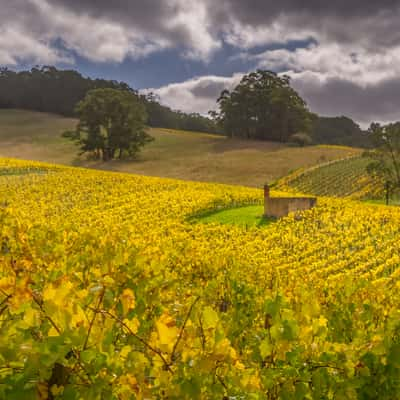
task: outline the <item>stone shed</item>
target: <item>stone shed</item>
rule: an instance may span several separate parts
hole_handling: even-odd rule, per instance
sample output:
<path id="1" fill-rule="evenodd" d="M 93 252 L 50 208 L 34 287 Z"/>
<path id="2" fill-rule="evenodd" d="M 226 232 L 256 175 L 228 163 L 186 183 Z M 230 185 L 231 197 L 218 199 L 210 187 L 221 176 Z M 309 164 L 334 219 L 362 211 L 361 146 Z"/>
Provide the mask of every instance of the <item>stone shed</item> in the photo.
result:
<path id="1" fill-rule="evenodd" d="M 264 185 L 264 215 L 267 217 L 273 217 L 278 218 L 286 216 L 291 212 L 302 211 L 307 210 L 312 208 L 316 205 L 317 199 L 314 197 L 270 197 L 270 189 L 268 185 Z"/>

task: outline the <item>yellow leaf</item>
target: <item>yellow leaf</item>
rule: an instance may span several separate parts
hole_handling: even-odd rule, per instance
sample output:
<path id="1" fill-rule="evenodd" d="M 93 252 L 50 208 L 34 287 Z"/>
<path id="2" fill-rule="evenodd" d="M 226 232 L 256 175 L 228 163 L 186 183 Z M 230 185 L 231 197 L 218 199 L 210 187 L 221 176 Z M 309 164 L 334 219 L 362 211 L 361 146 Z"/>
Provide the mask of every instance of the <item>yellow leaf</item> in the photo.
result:
<path id="1" fill-rule="evenodd" d="M 203 327 L 204 329 L 208 329 L 215 328 L 217 325 L 219 320 L 218 315 L 212 308 L 208 306 L 203 311 Z"/>
<path id="2" fill-rule="evenodd" d="M 259 347 L 262 358 L 264 358 L 272 354 L 272 352 L 273 348 L 271 344 L 268 340 L 264 339 L 261 343 Z"/>
<path id="3" fill-rule="evenodd" d="M 78 304 L 74 304 L 73 307 L 73 313 L 71 313 L 71 327 L 74 328 L 78 328 L 84 324 L 86 320 L 86 318 L 85 314 L 82 309 Z"/>
<path id="4" fill-rule="evenodd" d="M 44 301 L 48 301 L 52 300 L 56 297 L 57 293 L 57 290 L 52 286 L 48 287 L 46 287 L 43 291 L 43 299 Z"/>
<path id="5" fill-rule="evenodd" d="M 27 327 L 31 327 L 35 325 L 38 317 L 38 313 L 35 309 L 29 308 L 25 311 L 24 315 L 23 320 Z"/>
<path id="6" fill-rule="evenodd" d="M 125 347 L 124 345 L 120 352 L 120 356 L 124 358 L 126 358 L 128 354 L 132 351 L 132 347 L 127 345 Z"/>
<path id="7" fill-rule="evenodd" d="M 52 337 L 57 336 L 59 336 L 59 334 L 56 329 L 52 326 L 48 332 L 48 336 Z"/>
<path id="8" fill-rule="evenodd" d="M 62 386 L 58 386 L 55 384 L 51 386 L 50 390 L 53 396 L 57 396 L 63 393 L 64 389 L 64 387 Z"/>
<path id="9" fill-rule="evenodd" d="M 127 288 L 123 292 L 120 299 L 122 304 L 123 310 L 123 314 L 126 315 L 129 311 L 135 307 L 135 297 L 134 293 L 131 289 Z"/>
<path id="10" fill-rule="evenodd" d="M 131 320 L 125 319 L 123 321 L 126 326 L 134 333 L 137 333 L 138 329 L 138 328 L 140 324 L 139 320 L 136 317 Z"/>
<path id="11" fill-rule="evenodd" d="M 0 289 L 7 291 L 15 286 L 15 277 L 11 276 L 8 277 L 4 277 L 0 278 Z"/>
<path id="12" fill-rule="evenodd" d="M 163 314 L 157 322 L 156 321 L 156 326 L 158 334 L 158 341 L 162 346 L 163 350 L 167 351 L 172 349 L 174 345 L 177 338 L 178 332 L 177 327 L 173 323 L 173 319 L 167 314 Z"/>

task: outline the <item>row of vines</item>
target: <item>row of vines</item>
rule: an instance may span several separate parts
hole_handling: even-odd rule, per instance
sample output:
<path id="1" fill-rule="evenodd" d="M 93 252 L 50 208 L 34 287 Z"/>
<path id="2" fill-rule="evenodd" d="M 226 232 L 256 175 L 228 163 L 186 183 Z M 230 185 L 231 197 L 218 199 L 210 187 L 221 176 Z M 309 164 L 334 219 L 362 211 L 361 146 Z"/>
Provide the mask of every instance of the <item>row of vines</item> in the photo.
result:
<path id="1" fill-rule="evenodd" d="M 383 184 L 377 179 L 372 178 L 367 172 L 366 168 L 370 161 L 367 157 L 350 157 L 345 159 L 333 161 L 321 166 L 298 171 L 282 179 L 279 183 L 278 187 L 282 190 L 288 190 L 320 196 L 341 197 L 350 197 L 354 199 L 374 198 L 382 198 L 383 194 Z"/>
<path id="2" fill-rule="evenodd" d="M 400 390 L 400 260 L 399 252 L 400 210 L 363 205 L 349 200 L 321 199 L 317 207 L 296 217 L 292 215 L 262 229 L 214 224 L 193 224 L 189 217 L 203 210 L 234 204 L 246 204 L 262 201 L 262 192 L 254 189 L 92 171 L 1 159 L 0 169 L 30 172 L 0 175 L 0 399 L 116 399 L 238 399 L 396 399 Z"/>

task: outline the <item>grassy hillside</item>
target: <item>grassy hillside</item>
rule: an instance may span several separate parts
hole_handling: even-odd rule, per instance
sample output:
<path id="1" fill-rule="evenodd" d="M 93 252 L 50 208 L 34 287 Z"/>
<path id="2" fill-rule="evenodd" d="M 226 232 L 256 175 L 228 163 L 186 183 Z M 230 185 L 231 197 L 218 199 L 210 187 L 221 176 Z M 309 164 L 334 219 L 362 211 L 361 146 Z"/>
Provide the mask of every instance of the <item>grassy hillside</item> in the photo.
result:
<path id="1" fill-rule="evenodd" d="M 75 146 L 61 137 L 61 133 L 65 130 L 73 128 L 76 122 L 74 119 L 66 118 L 50 114 L 16 110 L 6 110 L 2 109 L 0 112 L 0 156 L 15 157 L 42 161 L 55 162 L 66 164 L 72 164 L 76 154 L 76 150 Z"/>
<path id="2" fill-rule="evenodd" d="M 0 156 L 28 159 L 118 171 L 191 180 L 217 182 L 250 186 L 260 186 L 267 181 L 273 181 L 296 169 L 313 165 L 357 153 L 359 150 L 336 146 L 313 146 L 304 148 L 292 147 L 278 143 L 236 140 L 228 139 L 222 136 L 161 129 L 149 129 L 156 141 L 148 145 L 135 161 L 114 161 L 109 163 L 91 162 L 77 156 L 78 150 L 68 141 L 60 137 L 61 131 L 74 127 L 76 120 L 46 114 L 15 110 L 0 110 Z"/>
<path id="3" fill-rule="evenodd" d="M 350 197 L 356 199 L 374 199 L 382 197 L 382 184 L 376 180 L 372 179 L 367 173 L 366 168 L 370 161 L 362 157 L 353 157 L 335 161 L 316 167 L 297 171 L 282 179 L 278 184 L 279 189 L 323 196 L 340 197 Z"/>

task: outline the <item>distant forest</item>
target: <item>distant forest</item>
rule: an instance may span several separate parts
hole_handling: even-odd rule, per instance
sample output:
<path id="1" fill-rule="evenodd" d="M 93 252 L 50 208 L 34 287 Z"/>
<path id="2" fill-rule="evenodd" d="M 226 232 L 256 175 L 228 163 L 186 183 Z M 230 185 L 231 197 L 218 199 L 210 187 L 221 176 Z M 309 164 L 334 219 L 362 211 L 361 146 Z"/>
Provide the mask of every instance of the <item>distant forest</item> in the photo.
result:
<path id="1" fill-rule="evenodd" d="M 248 139 L 289 141 L 289 130 L 284 134 L 279 132 L 286 117 L 286 128 L 292 126 L 292 133 L 303 130 L 314 144 L 333 144 L 368 147 L 369 138 L 354 121 L 347 117 L 321 117 L 308 112 L 302 99 L 294 92 L 286 78 L 279 78 L 271 71 L 258 71 L 245 76 L 232 93 L 224 91 L 218 101 L 220 108 L 219 114 L 215 112 L 210 114 L 215 118 L 209 118 L 197 113 L 184 113 L 160 104 L 159 99 L 153 93 L 141 94 L 126 83 L 113 80 L 93 79 L 83 76 L 75 70 L 60 70 L 52 66 L 34 67 L 28 71 L 14 71 L 7 68 L 0 68 L 0 108 L 14 108 L 53 113 L 69 117 L 76 117 L 75 108 L 77 103 L 83 99 L 90 89 L 109 88 L 129 91 L 136 95 L 144 105 L 147 113 L 147 122 L 148 126 L 211 133 L 218 133 Z M 254 84 L 267 82 L 279 83 L 279 102 L 271 91 L 254 91 Z M 296 105 L 287 108 L 285 98 L 296 99 Z M 262 118 L 264 114 L 276 117 Z M 302 123 L 304 118 L 308 120 L 307 124 Z M 258 129 L 255 120 L 259 125 Z"/>
<path id="2" fill-rule="evenodd" d="M 367 148 L 372 146 L 372 142 L 370 136 L 364 131 L 350 118 L 344 116 L 336 117 L 325 117 L 317 116 L 314 120 L 311 133 L 314 143 L 327 144 L 343 145 L 359 147 L 365 147 Z"/>
<path id="3" fill-rule="evenodd" d="M 217 133 L 218 129 L 211 119 L 196 113 L 189 114 L 172 110 L 168 107 L 161 105 L 154 94 L 140 94 L 125 83 L 112 80 L 86 78 L 74 70 L 60 70 L 52 66 L 45 66 L 40 68 L 36 67 L 28 71 L 22 71 L 18 72 L 5 68 L 0 69 L 0 108 L 14 108 L 53 113 L 69 117 L 74 117 L 76 104 L 83 99 L 88 91 L 92 89 L 109 88 L 129 91 L 138 96 L 145 106 L 147 114 L 147 124 L 152 127 L 156 127 L 213 133 Z"/>

